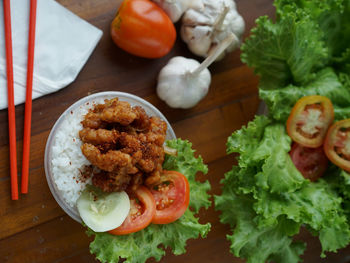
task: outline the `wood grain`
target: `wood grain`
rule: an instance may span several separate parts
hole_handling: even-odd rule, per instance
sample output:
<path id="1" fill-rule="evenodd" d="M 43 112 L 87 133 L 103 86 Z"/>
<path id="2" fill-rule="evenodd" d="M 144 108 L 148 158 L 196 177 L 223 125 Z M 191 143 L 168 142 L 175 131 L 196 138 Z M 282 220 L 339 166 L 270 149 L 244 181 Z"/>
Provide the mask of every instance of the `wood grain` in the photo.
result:
<path id="1" fill-rule="evenodd" d="M 57 0 L 63 5 L 79 16 L 102 30 L 104 34 L 99 44 L 75 81 L 65 89 L 33 101 L 32 135 L 29 186 L 29 195 L 20 195 L 20 200 L 16 202 L 10 200 L 7 118 L 7 111 L 0 111 L 0 224 L 0 262 L 22 263 L 41 262 L 97 262 L 89 252 L 88 246 L 91 240 L 86 236 L 84 228 L 64 213 L 51 194 L 46 181 L 43 163 L 46 140 L 54 123 L 66 108 L 79 99 L 89 94 L 110 90 L 129 92 L 144 98 L 160 109 L 170 122 L 178 137 L 190 140 L 197 151 L 209 165 L 209 174 L 199 179 L 208 178 L 212 186 L 211 194 L 220 194 L 221 190 L 220 181 L 226 171 L 230 170 L 235 161 L 233 155 L 227 156 L 225 152 L 225 143 L 229 135 L 253 118 L 259 103 L 257 92 L 258 79 L 249 68 L 240 62 L 240 51 L 235 51 L 210 67 L 212 74 L 212 84 L 208 95 L 194 108 L 187 110 L 179 110 L 171 109 L 157 97 L 155 90 L 158 72 L 171 57 L 178 55 L 200 59 L 192 55 L 179 37 L 172 51 L 165 57 L 155 60 L 148 60 L 132 56 L 117 48 L 110 39 L 109 27 L 121 0 Z M 187 247 L 187 254 L 175 257 L 169 250 L 161 262 L 181 262 L 203 263 L 208 262 L 244 262 L 229 253 L 229 244 L 225 238 L 230 232 L 229 227 L 219 223 L 219 214 L 212 206 L 207 210 L 201 210 L 199 214 L 202 222 L 211 222 L 213 228 L 206 239 L 189 240 Z M 273 17 L 274 11 L 271 0 L 237 0 L 237 5 L 246 22 L 246 38 L 256 18 L 262 15 Z M 346 249 L 323 260 L 319 259 L 320 249 L 319 242 L 304 230 L 298 237 L 309 242 L 309 246 L 304 256 L 305 262 L 320 262 L 345 263 L 350 250 Z M 23 104 L 16 107 L 16 116 L 18 151 L 18 157 L 21 158 L 23 123 Z"/>

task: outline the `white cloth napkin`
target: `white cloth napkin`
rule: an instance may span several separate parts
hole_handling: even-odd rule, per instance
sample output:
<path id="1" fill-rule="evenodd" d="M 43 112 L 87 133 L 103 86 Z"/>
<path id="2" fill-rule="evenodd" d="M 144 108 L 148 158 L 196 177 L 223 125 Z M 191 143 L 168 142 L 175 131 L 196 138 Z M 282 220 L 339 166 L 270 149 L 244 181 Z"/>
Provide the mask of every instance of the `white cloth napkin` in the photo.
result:
<path id="1" fill-rule="evenodd" d="M 56 91 L 70 84 L 76 77 L 99 41 L 103 32 L 80 18 L 53 0 L 38 0 L 37 7 L 36 36 L 34 67 L 33 94 L 33 99 L 37 98 Z M 12 36 L 13 48 L 14 79 L 15 99 L 15 105 L 25 102 L 27 61 L 27 53 L 29 22 L 29 0 L 11 0 L 11 7 Z M 4 18 L 3 9 L 3 0 L 0 0 L 0 109 L 7 108 L 6 56 L 5 51 Z"/>

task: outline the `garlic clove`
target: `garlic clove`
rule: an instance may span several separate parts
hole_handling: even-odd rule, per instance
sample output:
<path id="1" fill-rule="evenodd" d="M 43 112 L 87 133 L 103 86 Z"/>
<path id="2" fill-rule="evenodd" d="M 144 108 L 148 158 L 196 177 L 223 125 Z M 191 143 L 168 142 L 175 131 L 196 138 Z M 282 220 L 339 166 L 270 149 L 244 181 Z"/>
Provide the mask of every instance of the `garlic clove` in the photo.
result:
<path id="1" fill-rule="evenodd" d="M 180 33 L 182 37 L 188 45 L 188 47 L 192 53 L 199 56 L 206 57 L 207 55 L 208 50 L 210 49 L 212 45 L 212 41 L 211 37 L 212 33 L 212 28 L 208 26 L 198 26 L 194 28 L 182 27 Z"/>
<path id="2" fill-rule="evenodd" d="M 203 0 L 182 0 L 187 2 L 187 9 L 194 8 L 192 9 L 202 10 L 204 9 L 204 5 Z M 187 11 L 186 9 L 185 11 Z"/>

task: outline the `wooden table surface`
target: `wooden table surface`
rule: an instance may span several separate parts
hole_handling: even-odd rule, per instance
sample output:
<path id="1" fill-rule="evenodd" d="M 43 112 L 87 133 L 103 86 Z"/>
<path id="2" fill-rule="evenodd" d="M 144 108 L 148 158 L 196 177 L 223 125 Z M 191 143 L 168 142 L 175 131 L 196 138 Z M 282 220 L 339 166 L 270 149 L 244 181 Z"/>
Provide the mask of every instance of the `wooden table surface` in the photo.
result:
<path id="1" fill-rule="evenodd" d="M 109 26 L 117 10 L 119 0 L 57 0 L 63 5 L 79 16 L 102 30 L 104 34 L 96 49 L 75 81 L 63 90 L 33 101 L 33 112 L 29 191 L 28 195 L 20 195 L 20 201 L 10 201 L 10 187 L 7 118 L 7 110 L 0 111 L 0 262 L 65 262 L 96 262 L 94 256 L 90 255 L 88 247 L 91 239 L 86 236 L 84 228 L 68 216 L 58 205 L 51 194 L 46 181 L 43 162 L 45 145 L 51 128 L 64 110 L 77 100 L 87 95 L 102 91 L 120 91 L 127 92 L 140 96 L 155 105 L 168 118 L 178 137 L 192 141 L 194 147 L 209 166 L 208 178 L 212 185 L 212 194 L 220 194 L 220 180 L 225 172 L 231 169 L 234 158 L 225 154 L 225 143 L 229 135 L 253 118 L 259 103 L 257 92 L 258 79 L 249 68 L 240 62 L 240 51 L 235 51 L 210 67 L 212 82 L 209 94 L 195 107 L 189 110 L 175 110 L 170 108 L 157 97 L 155 91 L 157 74 L 170 58 L 176 55 L 193 57 L 179 36 L 173 50 L 165 57 L 154 61 L 135 57 L 122 51 L 113 44 L 109 34 Z M 219 224 L 219 213 L 212 208 L 200 212 L 202 222 L 211 222 L 212 229 L 207 238 L 188 241 L 186 254 L 174 257 L 169 250 L 161 262 L 223 262 L 245 262 L 229 254 L 229 244 L 224 237 L 230 232 L 228 225 Z M 237 0 L 238 9 L 246 21 L 246 37 L 253 26 L 256 18 L 262 15 L 274 16 L 273 0 Z M 299 235 L 309 243 L 303 262 L 348 262 L 350 255 L 350 249 L 345 249 L 336 254 L 330 253 L 327 259 L 320 261 L 320 242 L 304 231 Z M 19 170 L 21 162 L 24 105 L 16 106 L 17 126 L 18 158 Z"/>

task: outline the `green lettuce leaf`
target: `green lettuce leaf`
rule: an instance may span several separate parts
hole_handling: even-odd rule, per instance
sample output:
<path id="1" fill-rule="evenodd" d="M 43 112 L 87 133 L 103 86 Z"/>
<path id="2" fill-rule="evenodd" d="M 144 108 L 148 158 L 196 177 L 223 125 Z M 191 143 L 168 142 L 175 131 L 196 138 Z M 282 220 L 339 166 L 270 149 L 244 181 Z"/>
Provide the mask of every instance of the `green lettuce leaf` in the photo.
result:
<path id="1" fill-rule="evenodd" d="M 350 14 L 350 5 L 348 0 L 277 0 L 274 3 L 279 14 L 285 15 L 285 13 L 293 13 L 297 10 L 301 10 L 311 17 L 311 19 L 317 23 L 323 35 L 323 40 L 329 52 L 329 57 L 332 58 L 341 57 L 344 52 L 349 48 L 348 44 L 350 40 L 350 24 L 348 19 Z"/>
<path id="2" fill-rule="evenodd" d="M 261 88 L 259 91 L 260 96 L 268 106 L 270 115 L 276 120 L 285 122 L 290 114 L 291 110 L 295 104 L 301 97 L 309 95 L 324 95 L 332 101 L 335 111 L 335 119 L 343 119 L 343 117 L 350 117 L 349 104 L 350 106 L 350 89 L 342 83 L 332 68 L 327 67 L 317 72 L 316 79 L 304 86 L 300 86 L 290 85 L 281 89 L 268 90 Z"/>
<path id="3" fill-rule="evenodd" d="M 326 177 L 327 183 L 331 186 L 333 190 L 339 193 L 343 200 L 343 207 L 348 218 L 350 219 L 350 174 L 343 170 L 333 165 L 329 170 L 329 176 Z"/>
<path id="4" fill-rule="evenodd" d="M 203 207 L 208 208 L 211 203 L 208 199 L 207 191 L 211 189 L 208 180 L 202 183 L 195 180 L 196 173 L 199 172 L 207 173 L 208 170 L 201 157 L 196 158 L 192 149 L 192 144 L 187 141 L 178 139 L 166 142 L 168 146 L 178 150 L 176 157 L 166 155 L 163 167 L 168 170 L 176 170 L 184 174 L 188 179 L 190 186 L 190 206 L 192 210 L 188 209 L 182 217 L 176 221 L 172 223 L 164 225 L 158 225 L 152 224 L 140 231 L 132 234 L 121 236 L 116 236 L 106 233 L 96 233 L 89 229 L 87 230 L 88 235 L 94 235 L 95 239 L 90 245 L 90 250 L 101 262 L 116 263 L 121 259 L 125 259 L 127 263 L 142 263 L 146 262 L 148 258 L 153 258 L 158 261 L 165 255 L 165 248 L 171 248 L 175 256 L 186 252 L 185 248 L 187 240 L 191 238 L 206 237 L 211 227 L 210 223 L 204 224 L 200 224 L 194 215 Z"/>
<path id="5" fill-rule="evenodd" d="M 302 10 L 306 13 L 318 24 L 320 32 L 323 34 L 323 41 L 327 47 L 329 60 L 328 66 L 331 66 L 338 73 L 343 73 L 350 74 L 350 49 L 349 45 L 350 39 L 350 24 L 349 20 L 350 14 L 350 1 L 346 0 L 296 0 L 298 1 L 290 0 L 276 0 L 275 5 L 278 13 L 283 15 L 285 13 L 293 13 L 297 10 Z"/>
<path id="6" fill-rule="evenodd" d="M 306 13 L 299 9 L 292 12 L 284 13 L 284 15 L 279 17 L 278 23 L 274 23 L 264 15 L 256 20 L 257 27 L 251 30 L 252 34 L 241 47 L 242 52 L 241 60 L 249 66 L 254 68 L 256 74 L 260 76 L 260 87 L 264 89 L 274 89 L 286 86 L 290 83 L 298 85 L 302 85 L 315 78 L 314 74 L 328 62 L 328 51 L 322 39 L 324 35 L 320 31 L 316 22 L 309 17 Z"/>
<path id="7" fill-rule="evenodd" d="M 146 262 L 148 258 L 153 258 L 159 261 L 165 254 L 164 248 L 170 247 L 175 255 L 179 255 L 186 252 L 185 247 L 187 240 L 191 238 L 206 237 L 206 236 L 210 229 L 210 224 L 200 224 L 198 220 L 190 210 L 187 210 L 181 218 L 173 223 L 162 225 L 156 225 L 152 224 L 146 228 L 138 232 L 122 236 L 116 236 L 106 233 L 95 233 L 88 229 L 88 235 L 95 235 L 95 239 L 90 245 L 90 252 L 96 255 L 96 258 L 103 262 L 118 263 L 122 257 L 128 262 L 133 262 L 137 263 Z"/>
<path id="8" fill-rule="evenodd" d="M 237 131 L 228 138 L 227 145 L 227 153 L 229 154 L 235 152 L 240 153 L 239 160 L 242 160 L 242 163 L 248 163 L 250 159 L 249 155 L 255 148 L 259 143 L 262 138 L 265 129 L 271 121 L 264 116 L 256 116 L 254 122 L 249 122 L 247 126 Z M 238 136 L 242 141 L 243 143 L 237 141 Z"/>
<path id="9" fill-rule="evenodd" d="M 258 194 L 258 199 L 254 206 L 256 212 L 262 215 L 261 224 L 266 226 L 273 225 L 278 223 L 278 217 L 283 215 L 297 223 L 304 224 L 314 232 L 318 232 L 323 251 L 335 251 L 340 248 L 345 247 L 350 241 L 350 231 L 347 219 L 342 208 L 342 200 L 338 194 L 332 190 L 329 184 L 322 180 L 315 183 L 309 183 L 293 193 L 288 193 L 281 195 L 277 195 L 262 191 Z"/>
<path id="10" fill-rule="evenodd" d="M 229 224 L 233 230 L 233 234 L 226 237 L 231 243 L 230 249 L 235 256 L 247 259 L 248 263 L 263 263 L 270 259 L 277 263 L 294 263 L 299 262 L 299 255 L 303 253 L 305 245 L 294 241 L 290 236 L 299 232 L 300 225 L 292 221 L 285 218 L 280 218 L 279 222 L 276 226 L 261 227 L 256 223 L 257 215 L 253 208 L 255 201 L 251 194 L 237 194 L 237 182 L 236 173 L 239 168 L 235 166 L 232 171 L 227 173 L 222 181 L 223 186 L 222 195 L 215 197 L 215 205 L 216 209 L 222 211 L 220 221 L 225 224 Z"/>
<path id="11" fill-rule="evenodd" d="M 255 168 L 254 173 L 250 175 L 253 176 L 248 182 L 255 181 L 258 187 L 265 189 L 274 193 L 292 192 L 299 188 L 305 181 L 290 159 L 289 154 L 291 141 L 290 137 L 286 134 L 284 125 L 280 124 L 273 124 L 267 125 L 271 122 L 266 116 L 257 116 L 253 122 L 249 123 L 247 128 L 244 127 L 230 136 L 228 140 L 227 147 L 228 153 L 236 152 L 240 154 L 238 158 L 240 167 L 244 169 L 245 174 L 248 167 Z M 247 180 L 247 174 L 241 180 Z"/>
<path id="12" fill-rule="evenodd" d="M 247 259 L 247 262 L 262 263 L 266 261 L 283 262 L 300 262 L 299 256 L 303 251 L 305 245 L 293 241 L 293 236 L 299 233 L 301 225 L 305 225 L 312 233 L 318 235 L 322 246 L 322 258 L 325 251 L 335 251 L 347 245 L 350 241 L 350 228 L 343 206 L 343 200 L 336 189 L 341 182 L 330 183 L 326 181 L 328 177 L 334 177 L 334 172 L 328 170 L 326 179 L 313 183 L 303 178 L 291 161 L 289 155 L 291 141 L 285 131 L 284 125 L 273 121 L 265 116 L 257 116 L 254 121 L 233 134 L 228 140 L 228 152 L 235 152 L 239 153 L 237 166 L 227 173 L 222 181 L 223 189 L 221 196 L 215 196 L 215 207 L 223 213 L 220 218 L 222 223 L 230 224 L 233 232 L 228 238 L 231 242 L 231 250 L 234 255 Z"/>

